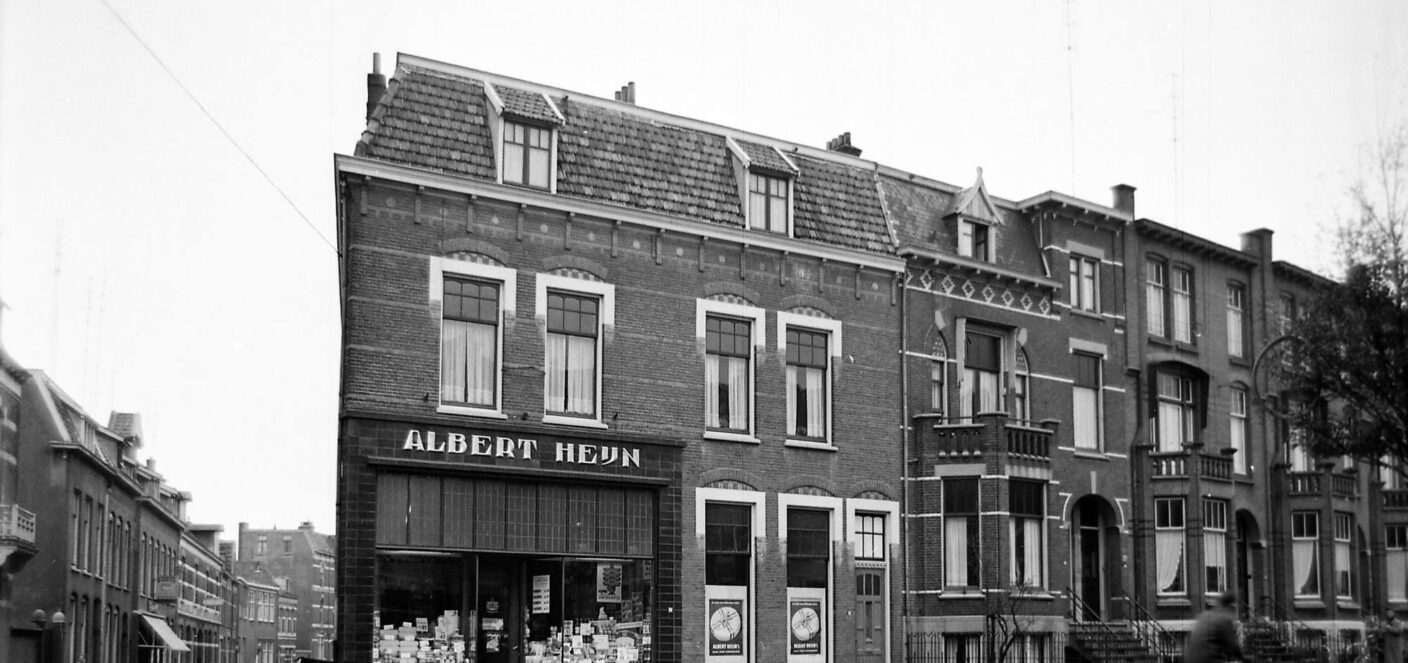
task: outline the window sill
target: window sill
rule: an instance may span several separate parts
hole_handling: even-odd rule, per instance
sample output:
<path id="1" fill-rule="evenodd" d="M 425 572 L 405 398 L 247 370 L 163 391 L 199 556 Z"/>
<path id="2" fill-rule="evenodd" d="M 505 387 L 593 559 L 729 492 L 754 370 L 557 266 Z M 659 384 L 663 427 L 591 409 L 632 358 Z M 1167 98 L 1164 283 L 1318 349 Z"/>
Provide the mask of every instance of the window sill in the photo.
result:
<path id="1" fill-rule="evenodd" d="M 449 414 L 506 420 L 508 416 L 500 411 L 492 409 L 467 406 L 450 405 L 442 404 L 437 407 L 437 412 L 443 414 Z"/>
<path id="2" fill-rule="evenodd" d="M 1156 602 L 1159 607 L 1187 607 L 1192 605 L 1190 599 L 1185 596 L 1160 596 Z"/>
<path id="3" fill-rule="evenodd" d="M 589 419 L 560 415 L 544 414 L 542 420 L 543 423 L 569 426 L 581 428 L 608 429 L 607 425 L 594 419 Z"/>
<path id="4" fill-rule="evenodd" d="M 839 450 L 829 443 L 825 442 L 806 440 L 787 439 L 784 443 L 786 447 L 808 449 L 822 451 L 835 452 Z"/>
<path id="5" fill-rule="evenodd" d="M 734 433 L 719 431 L 705 431 L 702 436 L 704 440 L 753 444 L 760 444 L 761 440 L 749 434 L 743 433 Z"/>
<path id="6" fill-rule="evenodd" d="M 1294 600 L 1294 608 L 1300 608 L 1321 609 L 1325 608 L 1325 603 L 1321 597 L 1315 596 L 1313 597 L 1296 597 Z"/>
<path id="7" fill-rule="evenodd" d="M 1244 358 L 1240 357 L 1229 356 L 1229 364 L 1235 366 L 1246 368 L 1251 368 L 1252 366 L 1251 362 Z"/>
<path id="8" fill-rule="evenodd" d="M 1071 314 L 1077 316 L 1098 321 L 1103 323 L 1104 321 L 1103 316 L 1097 311 L 1093 311 L 1085 309 L 1078 309 L 1073 307 L 1069 309 Z"/>
<path id="9" fill-rule="evenodd" d="M 986 595 L 979 589 L 966 587 L 964 588 L 946 589 L 939 596 L 940 599 L 969 599 L 982 598 Z"/>
<path id="10" fill-rule="evenodd" d="M 1358 610 L 1360 609 L 1360 605 L 1352 599 L 1343 597 L 1339 597 L 1337 601 L 1337 607 L 1341 609 Z"/>
<path id="11" fill-rule="evenodd" d="M 1108 455 L 1103 452 L 1097 450 L 1091 449 L 1076 448 L 1071 450 L 1073 455 L 1078 458 L 1103 461 L 1108 462 L 1110 459 Z"/>

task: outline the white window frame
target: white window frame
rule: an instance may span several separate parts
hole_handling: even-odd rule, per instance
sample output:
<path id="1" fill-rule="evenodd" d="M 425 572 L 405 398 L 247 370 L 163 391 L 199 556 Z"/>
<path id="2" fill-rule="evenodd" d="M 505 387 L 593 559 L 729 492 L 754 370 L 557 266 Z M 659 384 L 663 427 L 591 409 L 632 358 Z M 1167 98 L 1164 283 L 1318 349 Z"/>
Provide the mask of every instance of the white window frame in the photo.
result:
<path id="1" fill-rule="evenodd" d="M 967 358 L 968 335 L 975 334 L 999 338 L 999 366 L 996 372 L 996 411 L 1010 413 L 1008 402 L 1009 383 L 1015 374 L 1015 340 L 1012 332 L 980 323 L 971 325 L 967 319 L 960 319 L 956 331 L 958 350 L 955 360 L 959 391 L 959 418 L 971 421 L 974 416 L 981 413 L 972 402 L 979 385 L 968 374 Z"/>
<path id="2" fill-rule="evenodd" d="M 1386 560 L 1386 595 L 1389 601 L 1397 604 L 1408 603 L 1408 525 L 1400 523 L 1385 524 Z"/>
<path id="3" fill-rule="evenodd" d="M 1190 575 L 1188 567 L 1189 555 L 1187 533 L 1187 499 L 1180 497 L 1157 497 L 1155 501 L 1155 521 L 1156 543 L 1155 559 L 1156 577 L 1156 591 L 1159 596 L 1187 596 L 1190 583 Z M 1166 592 L 1157 579 L 1157 570 L 1159 562 L 1157 547 L 1158 532 L 1166 532 L 1177 531 L 1181 538 L 1180 552 L 1181 558 L 1178 563 L 1182 570 L 1181 589 Z M 1167 501 L 1171 503 L 1177 503 L 1180 507 L 1180 525 L 1158 525 L 1158 505 L 1160 501 Z"/>
<path id="4" fill-rule="evenodd" d="M 1227 553 L 1229 501 L 1213 499 L 1203 501 L 1204 517 L 1203 523 L 1204 535 L 1204 578 L 1206 583 L 1206 569 L 1210 567 L 1218 567 L 1221 586 L 1209 586 L 1205 588 L 1208 593 L 1220 593 L 1228 590 L 1230 581 Z"/>
<path id="5" fill-rule="evenodd" d="M 834 370 L 837 359 L 842 355 L 843 341 L 843 326 L 840 320 L 812 316 L 782 311 L 777 312 L 776 334 L 776 349 L 780 356 L 786 357 L 787 343 L 786 335 L 790 326 L 809 331 L 826 333 L 828 337 L 828 357 L 825 380 L 827 389 L 825 408 L 826 429 L 823 441 L 800 439 L 791 439 L 791 433 L 787 433 L 786 446 L 831 451 L 837 450 L 833 443 L 835 388 L 836 384 Z M 787 422 L 787 427 L 791 426 L 793 422 Z M 791 394 L 786 394 L 786 398 L 791 398 Z"/>
<path id="6" fill-rule="evenodd" d="M 982 577 L 984 570 L 981 529 L 982 515 L 982 478 L 969 475 L 944 476 L 940 481 L 940 525 L 942 534 L 940 540 L 942 583 L 946 591 L 954 591 L 961 594 L 969 594 L 981 591 Z M 950 560 L 950 548 L 948 540 L 948 525 L 951 517 L 964 519 L 970 528 L 979 528 L 978 540 L 979 550 L 979 563 L 975 578 L 965 577 L 965 583 L 960 585 L 954 582 L 949 572 Z M 946 499 L 951 480 L 974 480 L 977 502 L 975 511 L 951 516 L 946 507 Z M 968 561 L 964 558 L 963 565 L 965 576 L 969 576 L 967 567 Z M 965 530 L 965 538 L 971 530 Z"/>
<path id="7" fill-rule="evenodd" d="M 1292 575 L 1293 595 L 1298 598 L 1319 598 L 1325 589 L 1320 586 L 1319 549 L 1319 511 L 1293 511 L 1291 536 L 1292 544 Z M 1295 569 L 1296 550 L 1302 546 L 1297 546 L 1297 542 L 1310 542 L 1308 548 L 1310 552 L 1309 571 L 1315 579 L 1315 591 L 1311 593 L 1301 593 L 1304 584 Z M 1315 522 L 1315 534 L 1296 536 L 1295 531 L 1295 521 L 1298 516 L 1302 518 L 1304 523 Z"/>
<path id="8" fill-rule="evenodd" d="M 1234 473 L 1246 475 L 1250 466 L 1247 456 L 1249 449 L 1248 441 L 1250 428 L 1248 413 L 1249 395 L 1248 390 L 1235 384 L 1229 392 L 1230 397 L 1229 408 L 1229 444 L 1236 452 L 1232 457 Z"/>
<path id="9" fill-rule="evenodd" d="M 1354 519 L 1353 514 L 1344 512 L 1333 512 L 1334 525 L 1333 540 L 1333 547 L 1335 552 L 1334 575 L 1336 597 L 1342 599 L 1352 599 L 1354 594 L 1354 558 L 1353 551 Z M 1345 568 L 1340 568 L 1343 560 Z"/>
<path id="10" fill-rule="evenodd" d="M 545 347 L 547 336 L 547 294 L 549 290 L 557 290 L 591 296 L 599 297 L 599 324 L 596 348 L 596 376 L 594 417 L 578 417 L 547 413 L 545 407 L 542 419 L 544 423 L 593 428 L 609 428 L 602 422 L 603 408 L 602 380 L 604 371 L 604 351 L 607 336 L 614 327 L 614 304 L 615 288 L 613 284 L 553 274 L 537 274 L 535 280 L 535 319 L 539 322 L 541 339 Z M 545 373 L 542 384 L 543 394 L 547 393 L 547 377 Z"/>
<path id="11" fill-rule="evenodd" d="M 823 602 L 827 609 L 825 620 L 825 649 L 820 656 L 787 655 L 788 663 L 812 663 L 832 660 L 836 651 L 836 595 L 835 576 L 838 566 L 837 546 L 844 541 L 845 501 L 839 497 L 786 493 L 778 493 L 777 531 L 778 546 L 782 554 L 783 574 L 783 589 L 789 596 L 792 589 L 786 586 L 788 508 L 797 508 L 827 511 L 830 543 L 827 582 Z M 789 608 L 784 601 L 784 611 Z M 816 590 L 801 590 L 809 593 Z"/>
<path id="12" fill-rule="evenodd" d="M 501 117 L 501 121 L 498 171 L 500 183 L 542 191 L 555 192 L 555 176 L 557 133 L 556 128 L 550 125 Z M 547 186 L 535 186 L 528 181 L 518 182 L 508 180 L 505 171 L 507 160 L 506 156 L 509 149 L 507 138 L 510 125 L 524 127 L 525 138 L 534 130 L 545 132 L 548 138 L 546 173 Z M 529 171 L 528 156 L 531 150 L 543 148 L 534 148 L 525 143 L 523 147 L 524 169 Z"/>
<path id="13" fill-rule="evenodd" d="M 707 351 L 703 349 L 706 336 L 706 322 L 708 317 L 717 316 L 748 320 L 751 324 L 751 340 L 754 351 L 749 362 L 748 420 L 746 430 L 741 433 L 707 429 L 707 421 L 702 438 L 710 440 L 756 443 L 761 442 L 756 436 L 756 415 L 758 359 L 758 350 L 766 348 L 765 310 L 755 306 L 708 299 L 697 299 L 695 336 L 704 359 L 708 360 Z M 706 401 L 710 396 L 706 393 Z"/>
<path id="14" fill-rule="evenodd" d="M 1164 338 L 1171 338 L 1170 329 L 1171 322 L 1169 309 L 1170 297 L 1170 271 L 1168 262 L 1161 258 L 1148 256 L 1145 263 L 1145 297 L 1146 331 L 1150 334 Z"/>
<path id="15" fill-rule="evenodd" d="M 747 590 L 742 597 L 747 612 L 746 629 L 743 657 L 728 656 L 714 657 L 707 655 L 707 642 L 705 646 L 705 662 L 751 661 L 755 658 L 758 605 L 756 600 L 758 557 L 763 548 L 757 542 L 766 536 L 766 515 L 765 511 L 766 493 L 759 491 L 701 487 L 695 489 L 695 519 L 697 540 L 703 542 L 706 536 L 706 506 L 710 503 L 744 504 L 751 507 L 751 530 L 753 537 L 752 554 L 750 559 L 749 584 Z M 708 593 L 707 588 L 701 600 L 702 623 L 707 633 L 708 605 Z"/>
<path id="16" fill-rule="evenodd" d="M 744 189 L 743 206 L 747 217 L 746 224 L 749 229 L 772 233 L 779 236 L 792 237 L 794 225 L 794 187 L 795 177 L 776 173 L 769 170 L 761 170 L 754 168 L 748 168 L 743 179 Z M 785 190 L 785 218 L 783 222 L 784 229 L 780 231 L 774 230 L 766 226 L 762 221 L 753 218 L 752 208 L 753 188 L 753 180 L 754 176 L 766 180 L 777 180 L 783 182 Z"/>
<path id="17" fill-rule="evenodd" d="M 1194 291 L 1196 287 L 1195 275 L 1192 266 L 1178 264 L 1169 266 L 1169 280 L 1170 308 L 1169 306 L 1170 339 L 1178 343 L 1195 344 L 1194 329 L 1197 325 Z M 1182 276 L 1186 276 L 1186 283 L 1179 283 Z M 1184 317 L 1179 318 L 1181 309 Z"/>
<path id="18" fill-rule="evenodd" d="M 1022 585 L 1030 589 L 1045 590 L 1049 586 L 1049 552 L 1047 523 L 1049 506 L 1048 496 L 1050 485 L 1048 481 L 1024 480 L 1030 483 L 1040 483 L 1042 492 L 1041 513 L 1037 516 L 1008 514 L 1008 544 L 1009 584 L 1017 588 L 1016 565 L 1017 558 L 1016 535 L 1019 520 L 1037 520 L 1040 527 L 1039 539 L 1036 543 L 1039 547 L 1039 565 L 1035 571 L 1039 576 L 1037 583 Z M 1009 481 L 1009 497 L 1011 485 Z M 1029 540 L 1026 545 L 1032 545 Z"/>
<path id="19" fill-rule="evenodd" d="M 1096 353 L 1081 347 L 1070 352 L 1078 361 L 1082 358 L 1092 358 L 1097 361 L 1096 384 L 1093 388 L 1075 384 L 1073 375 L 1072 380 L 1072 443 L 1075 448 L 1101 452 L 1104 448 L 1104 417 L 1105 409 L 1103 401 L 1104 383 L 1104 365 L 1106 358 L 1104 352 Z M 1078 390 L 1093 391 L 1095 412 L 1093 444 L 1083 444 L 1075 430 L 1075 397 Z"/>
<path id="20" fill-rule="evenodd" d="M 1230 280 L 1227 284 L 1227 322 L 1228 352 L 1231 357 L 1245 359 L 1247 354 L 1246 350 L 1248 335 L 1247 324 L 1249 320 L 1247 305 L 1248 288 L 1240 282 Z"/>
<path id="21" fill-rule="evenodd" d="M 972 219 L 960 217 L 958 221 L 958 252 L 960 256 L 970 258 L 984 262 L 994 263 L 996 233 L 993 225 Z M 974 243 L 976 231 L 979 227 L 983 228 L 986 235 L 986 242 L 985 255 L 979 256 L 974 254 L 976 247 Z"/>
<path id="22" fill-rule="evenodd" d="M 503 385 L 503 354 L 504 326 L 516 316 L 517 271 L 510 268 L 443 257 L 431 257 L 429 265 L 429 301 L 440 316 L 443 326 L 444 276 L 449 275 L 499 283 L 501 288 L 499 300 L 499 324 L 497 329 L 495 403 L 493 408 L 477 407 L 444 403 L 439 393 L 441 373 L 443 366 L 443 343 L 437 346 L 436 385 L 438 413 L 502 419 L 507 418 L 502 409 Z"/>
<path id="23" fill-rule="evenodd" d="M 1100 314 L 1100 260 L 1094 257 L 1077 253 L 1070 253 L 1068 264 L 1068 286 L 1070 290 L 1069 299 L 1072 310 Z M 1087 267 L 1090 271 L 1091 290 L 1088 298 L 1082 286 L 1085 282 Z"/>

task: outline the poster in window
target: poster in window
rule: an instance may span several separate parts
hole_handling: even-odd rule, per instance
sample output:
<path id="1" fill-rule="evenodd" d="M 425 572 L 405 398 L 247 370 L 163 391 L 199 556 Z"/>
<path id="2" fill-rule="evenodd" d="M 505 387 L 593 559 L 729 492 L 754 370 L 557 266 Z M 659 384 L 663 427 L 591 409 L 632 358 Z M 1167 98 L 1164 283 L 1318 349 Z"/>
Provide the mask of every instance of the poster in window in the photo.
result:
<path id="1" fill-rule="evenodd" d="M 596 602 L 601 603 L 618 603 L 622 602 L 621 590 L 623 574 L 621 563 L 597 563 L 597 589 Z"/>
<path id="2" fill-rule="evenodd" d="M 818 600 L 799 600 L 795 599 L 790 601 L 789 615 L 790 641 L 789 651 L 791 655 L 816 655 L 821 653 L 822 631 L 822 602 Z"/>
<path id="3" fill-rule="evenodd" d="M 743 599 L 709 599 L 708 604 L 709 656 L 742 656 L 744 652 L 744 615 Z"/>
<path id="4" fill-rule="evenodd" d="M 551 579 L 550 575 L 534 575 L 532 578 L 531 607 L 532 614 L 546 614 L 550 612 L 551 600 Z"/>

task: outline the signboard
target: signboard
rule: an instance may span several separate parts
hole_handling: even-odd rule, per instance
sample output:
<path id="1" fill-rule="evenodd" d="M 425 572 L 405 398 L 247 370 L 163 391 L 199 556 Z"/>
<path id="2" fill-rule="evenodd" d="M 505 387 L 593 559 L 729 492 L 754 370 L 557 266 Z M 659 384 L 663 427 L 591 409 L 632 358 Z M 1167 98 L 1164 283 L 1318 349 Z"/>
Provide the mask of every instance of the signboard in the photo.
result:
<path id="1" fill-rule="evenodd" d="M 556 465 L 631 468 L 641 468 L 641 449 L 630 446 L 569 441 L 545 441 L 540 444 L 539 440 L 497 435 L 413 429 L 408 430 L 401 444 L 401 450 L 437 454 L 487 457 L 497 459 L 515 459 Z"/>
<path id="2" fill-rule="evenodd" d="M 803 599 L 792 599 L 789 603 L 789 655 L 821 655 L 823 623 L 822 616 L 823 604 L 821 600 Z"/>
<path id="3" fill-rule="evenodd" d="M 180 590 L 179 583 L 176 577 L 172 576 L 159 576 L 156 582 L 155 601 L 172 602 L 177 600 L 180 596 Z"/>
<path id="4" fill-rule="evenodd" d="M 534 575 L 532 579 L 531 602 L 531 610 L 532 614 L 546 614 L 550 612 L 551 608 L 551 575 Z"/>
<path id="5" fill-rule="evenodd" d="M 744 601 L 740 599 L 708 599 L 708 656 L 736 656 L 741 658 L 744 654 L 745 626 Z"/>
<path id="6" fill-rule="evenodd" d="M 622 577 L 622 565 L 618 563 L 597 563 L 597 581 L 596 602 L 601 603 L 622 603 L 621 593 Z"/>

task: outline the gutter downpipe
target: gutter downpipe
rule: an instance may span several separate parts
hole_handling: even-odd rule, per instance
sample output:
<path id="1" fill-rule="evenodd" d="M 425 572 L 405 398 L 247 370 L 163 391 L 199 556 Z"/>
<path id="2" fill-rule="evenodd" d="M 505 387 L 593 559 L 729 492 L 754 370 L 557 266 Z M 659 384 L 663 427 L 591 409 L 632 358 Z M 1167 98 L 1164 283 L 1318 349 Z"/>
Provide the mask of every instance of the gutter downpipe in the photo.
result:
<path id="1" fill-rule="evenodd" d="M 910 437 L 907 368 L 907 310 L 908 290 L 905 284 L 907 270 L 897 278 L 897 285 L 900 289 L 899 314 L 900 345 L 899 352 L 902 419 L 900 428 L 902 448 L 901 511 L 900 515 L 901 567 L 902 614 L 901 631 L 904 660 L 909 660 L 909 603 L 910 599 L 909 580 L 911 543 L 908 530 L 910 493 L 909 445 Z"/>

